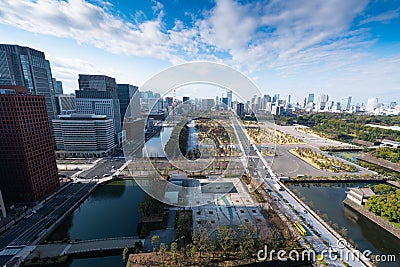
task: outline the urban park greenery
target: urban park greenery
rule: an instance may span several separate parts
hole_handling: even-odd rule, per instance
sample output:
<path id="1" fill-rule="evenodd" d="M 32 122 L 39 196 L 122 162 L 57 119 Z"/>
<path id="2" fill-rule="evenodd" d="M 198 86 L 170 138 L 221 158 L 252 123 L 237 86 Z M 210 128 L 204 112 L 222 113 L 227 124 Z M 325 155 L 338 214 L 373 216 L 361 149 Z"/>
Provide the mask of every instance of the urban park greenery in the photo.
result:
<path id="1" fill-rule="evenodd" d="M 384 138 L 388 138 L 396 141 L 400 141 L 400 131 L 371 127 L 365 124 L 394 125 L 398 125 L 400 121 L 400 116 L 376 116 L 366 115 L 344 114 L 320 113 L 313 113 L 300 116 L 296 118 L 297 123 L 311 127 L 315 132 L 325 137 L 343 141 L 350 141 L 353 139 L 357 139 L 370 142 L 374 142 Z"/>
<path id="2" fill-rule="evenodd" d="M 365 205 L 366 209 L 370 211 L 379 216 L 383 217 L 389 221 L 394 223 L 394 225 L 400 228 L 400 189 L 396 189 L 391 186 L 383 184 L 373 186 L 373 190 L 376 194 L 368 199 Z"/>

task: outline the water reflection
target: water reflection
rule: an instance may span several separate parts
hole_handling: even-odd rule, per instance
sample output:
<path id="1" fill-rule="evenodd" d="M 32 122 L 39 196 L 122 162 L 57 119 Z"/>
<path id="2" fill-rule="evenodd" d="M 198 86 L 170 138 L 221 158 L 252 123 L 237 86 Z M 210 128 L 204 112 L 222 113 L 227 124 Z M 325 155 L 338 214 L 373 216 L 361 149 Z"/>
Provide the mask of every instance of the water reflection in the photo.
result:
<path id="1" fill-rule="evenodd" d="M 48 240 L 76 239 L 84 240 L 100 238 L 128 236 L 137 236 L 136 232 L 139 219 L 139 215 L 137 209 L 145 194 L 139 186 L 133 181 L 117 181 L 98 188 L 69 216 L 65 220 L 51 235 Z"/>
<path id="2" fill-rule="evenodd" d="M 145 148 L 142 149 L 143 156 L 147 156 L 145 151 L 147 150 L 147 155 L 150 157 L 165 157 L 164 148 L 165 145 L 168 141 L 169 140 L 172 133 L 173 127 L 163 127 L 159 133 L 155 135 L 145 143 Z"/>
<path id="3" fill-rule="evenodd" d="M 357 183 L 328 183 L 326 184 L 320 183 L 308 184 L 289 184 L 288 187 L 295 190 L 300 196 L 304 196 L 307 202 L 322 214 L 327 214 L 330 221 L 339 225 L 339 228 L 345 227 L 348 231 L 347 232 L 348 239 L 352 239 L 360 250 L 370 249 L 375 254 L 395 254 L 397 258 L 397 263 L 382 263 L 378 266 L 400 266 L 400 240 L 396 238 L 368 219 L 363 216 L 344 206 L 342 202 L 346 196 L 346 192 L 349 187 L 366 186 L 369 184 Z"/>

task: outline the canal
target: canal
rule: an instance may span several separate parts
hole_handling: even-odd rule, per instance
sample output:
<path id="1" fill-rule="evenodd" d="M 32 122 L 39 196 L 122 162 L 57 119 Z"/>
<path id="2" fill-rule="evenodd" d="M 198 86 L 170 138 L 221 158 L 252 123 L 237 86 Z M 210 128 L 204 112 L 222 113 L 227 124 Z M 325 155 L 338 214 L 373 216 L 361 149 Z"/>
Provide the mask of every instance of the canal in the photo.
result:
<path id="1" fill-rule="evenodd" d="M 139 186 L 132 180 L 124 180 L 122 181 L 116 181 L 99 187 L 52 233 L 47 239 L 48 241 L 69 240 L 86 240 L 99 238 L 132 236 L 137 236 L 137 228 L 140 214 L 136 211 L 145 194 Z M 115 255 L 97 258 L 73 259 L 63 266 L 73 267 L 84 266 L 91 267 L 122 266 L 122 255 Z"/>
<path id="2" fill-rule="evenodd" d="M 188 124 L 188 137 L 187 152 L 191 151 L 197 148 L 198 146 L 198 135 L 197 131 L 195 127 L 195 124 L 193 120 L 191 120 Z"/>
<path id="3" fill-rule="evenodd" d="M 147 141 L 144 148 L 143 149 L 143 156 L 146 156 L 146 150 L 149 157 L 165 157 L 164 148 L 165 144 L 167 143 L 170 138 L 172 131 L 174 127 L 163 127 L 160 132 Z"/>
<path id="4" fill-rule="evenodd" d="M 349 187 L 360 187 L 367 186 L 367 184 L 357 183 L 318 183 L 310 184 L 306 183 L 300 184 L 298 183 L 286 184 L 294 193 L 300 197 L 304 197 L 306 202 L 316 211 L 319 210 L 322 214 L 326 214 L 331 222 L 338 224 L 340 230 L 343 227 L 347 229 L 347 240 L 352 239 L 360 251 L 370 250 L 376 255 L 396 255 L 397 263 L 382 263 L 378 266 L 400 266 L 400 240 L 396 238 L 368 219 L 343 205 L 342 201 L 346 198 L 346 192 Z"/>
<path id="5" fill-rule="evenodd" d="M 133 180 L 124 180 L 122 181 L 116 181 L 99 187 L 69 216 L 64 221 L 47 239 L 48 241 L 73 240 L 86 240 L 111 237 L 137 236 L 137 228 L 140 216 L 137 211 L 140 203 L 143 200 L 145 193 Z M 122 254 L 116 255 L 107 255 L 99 257 L 85 258 L 73 258 L 58 267 L 96 267 L 125 266 L 122 260 Z M 161 157 L 165 156 L 163 148 L 168 141 L 172 133 L 173 127 L 163 127 L 161 131 L 146 142 L 143 154 L 145 148 L 149 156 Z"/>

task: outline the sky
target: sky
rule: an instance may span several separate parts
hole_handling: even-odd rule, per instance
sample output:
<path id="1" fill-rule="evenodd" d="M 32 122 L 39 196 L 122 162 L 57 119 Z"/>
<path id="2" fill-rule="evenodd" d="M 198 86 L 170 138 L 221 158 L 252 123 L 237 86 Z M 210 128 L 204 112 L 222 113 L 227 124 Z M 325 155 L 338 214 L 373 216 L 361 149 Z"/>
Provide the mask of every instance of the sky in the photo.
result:
<path id="1" fill-rule="evenodd" d="M 243 0 L 108 0 L 0 0 L 0 42 L 28 46 L 44 52 L 51 63 L 53 76 L 63 82 L 64 91 L 69 94 L 78 88 L 78 74 L 104 74 L 116 78 L 118 83 L 130 83 L 139 87 L 154 75 L 167 68 L 181 63 L 202 60 L 225 64 L 247 75 L 264 94 L 280 94 L 283 100 L 289 93 L 294 101 L 301 101 L 308 93 L 329 94 L 332 99 L 338 101 L 343 97 L 351 95 L 354 103 L 366 102 L 369 97 L 378 97 L 382 102 L 400 101 L 400 0 L 261 0 L 257 1 Z"/>

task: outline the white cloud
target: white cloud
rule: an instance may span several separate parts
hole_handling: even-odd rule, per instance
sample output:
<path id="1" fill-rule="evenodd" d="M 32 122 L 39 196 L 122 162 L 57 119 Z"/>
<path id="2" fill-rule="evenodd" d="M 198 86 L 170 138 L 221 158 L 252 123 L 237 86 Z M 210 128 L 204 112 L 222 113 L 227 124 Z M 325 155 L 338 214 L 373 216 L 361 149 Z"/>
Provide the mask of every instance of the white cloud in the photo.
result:
<path id="1" fill-rule="evenodd" d="M 148 19 L 143 11 L 137 10 L 131 22 L 111 13 L 112 5 L 98 1 L 99 6 L 82 0 L 67 0 L 63 1 L 45 0 L 1 0 L 0 5 L 0 23 L 7 24 L 31 32 L 72 39 L 81 44 L 87 44 L 116 54 L 163 59 L 175 64 L 190 60 L 208 60 L 225 63 L 254 76 L 261 76 L 259 70 L 272 70 L 282 77 L 293 77 L 297 74 L 306 72 L 319 73 L 336 72 L 340 69 L 357 69 L 358 63 L 372 56 L 364 51 L 375 42 L 368 34 L 368 28 L 352 29 L 355 18 L 364 12 L 368 0 L 333 1 L 319 0 L 312 1 L 304 0 L 271 0 L 265 5 L 250 1 L 245 5 L 233 0 L 216 0 L 213 8 L 198 15 L 188 14 L 193 20 L 189 27 L 177 18 L 172 28 L 165 28 L 163 5 L 156 0 L 152 0 L 152 9 L 156 18 Z M 82 62 L 78 60 L 66 59 L 60 56 L 52 64 L 58 78 L 76 84 L 77 73 L 87 72 L 106 73 L 111 76 L 124 75 L 112 69 L 99 69 L 87 62 Z M 398 16 L 400 10 L 394 10 L 375 16 L 367 16 L 360 24 L 364 24 L 375 21 L 385 22 Z M 397 62 L 388 62 L 397 66 Z"/>
<path id="2" fill-rule="evenodd" d="M 399 17 L 400 16 L 399 11 L 400 13 L 400 9 L 395 9 L 397 10 L 391 10 L 380 14 L 375 16 L 369 16 L 365 19 L 360 22 L 359 25 L 362 25 L 367 24 L 372 22 L 376 22 L 387 23 L 391 20 Z"/>
<path id="3" fill-rule="evenodd" d="M 100 67 L 95 65 L 90 62 L 84 60 L 73 58 L 69 58 L 51 57 L 50 55 L 49 59 L 51 63 L 52 72 L 55 77 L 63 82 L 63 87 L 67 89 L 68 93 L 78 89 L 78 74 L 102 74 L 113 77 L 121 77 L 121 73 L 117 72 L 112 68 L 108 68 L 105 66 Z"/>
<path id="4" fill-rule="evenodd" d="M 27 0 L 18 1 L 10 0 L 0 1 L 0 23 L 8 24 L 31 32 L 75 39 L 80 43 L 89 44 L 113 53 L 137 56 L 151 56 L 164 59 L 168 57 L 168 47 L 165 45 L 169 38 L 161 31 L 162 23 L 162 11 L 155 20 L 149 20 L 139 24 L 132 24 L 112 15 L 102 8 L 98 6 L 88 3 L 83 0 L 56 1 L 48 0 L 39 0 L 34 2 Z"/>

